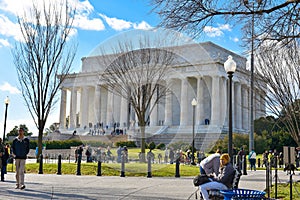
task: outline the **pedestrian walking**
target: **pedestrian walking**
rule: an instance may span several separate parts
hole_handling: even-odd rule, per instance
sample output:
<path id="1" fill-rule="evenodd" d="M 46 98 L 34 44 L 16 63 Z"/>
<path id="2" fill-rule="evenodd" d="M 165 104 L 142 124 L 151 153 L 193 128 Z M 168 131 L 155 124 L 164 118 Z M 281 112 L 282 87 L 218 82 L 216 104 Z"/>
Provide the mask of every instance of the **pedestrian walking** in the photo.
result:
<path id="1" fill-rule="evenodd" d="M 15 159 L 16 171 L 16 189 L 21 189 L 21 190 L 25 189 L 24 178 L 24 174 L 25 166 L 27 155 L 29 152 L 29 140 L 28 138 L 24 136 L 24 130 L 23 128 L 19 128 L 19 133 L 17 137 L 13 140 L 12 146 L 13 154 Z"/>
<path id="2" fill-rule="evenodd" d="M 248 157 L 250 164 L 250 168 L 252 172 L 252 168 L 255 172 L 256 170 L 256 151 L 255 153 L 254 149 L 252 149 L 248 156 Z"/>

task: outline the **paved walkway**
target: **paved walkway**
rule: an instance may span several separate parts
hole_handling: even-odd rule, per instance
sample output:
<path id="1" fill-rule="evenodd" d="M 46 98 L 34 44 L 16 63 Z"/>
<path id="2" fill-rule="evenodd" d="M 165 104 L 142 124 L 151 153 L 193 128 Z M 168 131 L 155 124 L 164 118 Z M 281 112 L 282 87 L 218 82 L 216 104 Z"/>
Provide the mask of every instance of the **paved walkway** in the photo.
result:
<path id="1" fill-rule="evenodd" d="M 192 182 L 193 177 L 167 178 L 154 177 L 152 178 L 140 177 L 96 176 L 57 175 L 26 174 L 25 177 L 26 189 L 24 190 L 14 189 L 15 185 L 15 173 L 7 173 L 5 182 L 0 182 L 0 199 L 10 200 L 21 199 L 27 200 L 30 199 L 64 199 L 107 200 L 111 199 L 126 200 L 183 200 L 192 199 L 196 198 L 192 195 L 196 189 L 193 185 Z M 258 171 L 254 172 L 248 171 L 248 175 L 243 175 L 241 178 L 239 187 L 260 190 L 265 190 L 265 171 Z M 287 182 L 290 177 L 280 170 L 279 175 L 279 182 Z M 296 181 L 300 181 L 299 170 L 293 178 Z"/>

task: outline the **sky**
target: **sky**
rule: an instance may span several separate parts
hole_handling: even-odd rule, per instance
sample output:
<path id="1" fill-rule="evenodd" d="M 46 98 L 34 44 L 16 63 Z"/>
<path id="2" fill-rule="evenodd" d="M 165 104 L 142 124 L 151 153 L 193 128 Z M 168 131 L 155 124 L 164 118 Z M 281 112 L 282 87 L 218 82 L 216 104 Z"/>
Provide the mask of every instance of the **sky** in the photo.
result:
<path id="1" fill-rule="evenodd" d="M 79 72 L 81 65 L 81 58 L 87 56 L 100 44 L 115 36 L 127 31 L 140 29 L 144 30 L 156 27 L 161 20 L 157 14 L 150 12 L 152 8 L 148 0 L 68 0 L 69 5 L 76 5 L 77 10 L 74 22 L 74 30 L 72 36 L 78 43 L 78 47 L 76 56 L 73 62 L 72 72 Z M 6 107 L 4 102 L 7 95 L 10 100 L 7 111 L 6 133 L 10 132 L 14 127 L 24 123 L 35 136 L 39 133 L 30 114 L 21 93 L 16 70 L 11 52 L 17 42 L 21 42 L 21 34 L 16 20 L 17 15 L 21 14 L 32 5 L 32 0 L 0 0 L 0 96 L 0 137 L 2 137 L 4 131 L 5 111 Z M 220 22 L 206 27 L 201 37 L 195 40 L 195 42 L 203 42 L 210 41 L 225 48 L 241 55 L 245 50 L 241 48 L 241 34 L 239 29 L 230 24 L 225 24 Z M 59 121 L 59 102 L 57 102 L 47 121 L 46 128 L 52 124 Z M 53 2 L 57 0 L 44 0 Z"/>

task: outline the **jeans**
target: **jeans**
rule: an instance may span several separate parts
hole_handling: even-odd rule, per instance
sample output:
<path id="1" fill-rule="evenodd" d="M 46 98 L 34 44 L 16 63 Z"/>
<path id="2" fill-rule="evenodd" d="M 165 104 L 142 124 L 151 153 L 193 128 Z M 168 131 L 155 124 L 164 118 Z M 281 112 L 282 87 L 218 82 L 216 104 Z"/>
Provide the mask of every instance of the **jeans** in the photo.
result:
<path id="1" fill-rule="evenodd" d="M 199 188 L 200 191 L 204 200 L 209 200 L 208 190 L 214 189 L 219 190 L 226 190 L 228 189 L 227 186 L 226 186 L 222 183 L 214 181 L 210 182 L 200 185 Z"/>

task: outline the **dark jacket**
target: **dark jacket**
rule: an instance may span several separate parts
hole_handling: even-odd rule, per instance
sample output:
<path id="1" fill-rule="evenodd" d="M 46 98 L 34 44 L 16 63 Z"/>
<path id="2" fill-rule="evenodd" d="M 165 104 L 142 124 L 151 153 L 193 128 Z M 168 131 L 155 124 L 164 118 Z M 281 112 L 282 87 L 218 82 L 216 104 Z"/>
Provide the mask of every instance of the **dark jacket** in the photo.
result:
<path id="1" fill-rule="evenodd" d="M 26 159 L 30 149 L 29 148 L 29 139 L 25 137 L 21 140 L 17 137 L 13 140 L 12 146 L 13 154 L 14 154 L 16 159 Z"/>
<path id="2" fill-rule="evenodd" d="M 229 163 L 224 166 L 220 168 L 220 172 L 218 176 L 214 180 L 218 182 L 220 182 L 227 186 L 228 188 L 232 188 L 232 184 L 235 173 L 235 171 L 231 163 Z"/>
<path id="3" fill-rule="evenodd" d="M 8 147 L 4 147 L 4 154 L 2 156 L 2 165 L 6 165 L 7 163 L 7 161 L 10 155 L 9 154 Z"/>
<path id="4" fill-rule="evenodd" d="M 5 155 L 5 149 L 4 145 L 0 143 L 0 152 L 2 155 L 1 154 L 1 158 L 2 160 Z"/>

